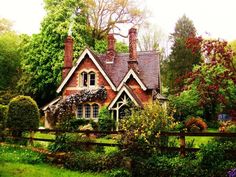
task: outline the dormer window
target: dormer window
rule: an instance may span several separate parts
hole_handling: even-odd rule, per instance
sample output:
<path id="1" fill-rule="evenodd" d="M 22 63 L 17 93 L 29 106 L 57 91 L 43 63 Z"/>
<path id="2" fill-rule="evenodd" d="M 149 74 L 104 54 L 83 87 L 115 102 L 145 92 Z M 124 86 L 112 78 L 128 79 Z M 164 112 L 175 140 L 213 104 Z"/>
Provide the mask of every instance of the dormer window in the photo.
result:
<path id="1" fill-rule="evenodd" d="M 84 87 L 95 86 L 96 84 L 96 76 L 95 72 L 91 71 L 93 72 L 89 72 L 89 73 L 84 71 L 84 72 L 81 73 L 81 82 L 80 82 L 82 87 Z"/>

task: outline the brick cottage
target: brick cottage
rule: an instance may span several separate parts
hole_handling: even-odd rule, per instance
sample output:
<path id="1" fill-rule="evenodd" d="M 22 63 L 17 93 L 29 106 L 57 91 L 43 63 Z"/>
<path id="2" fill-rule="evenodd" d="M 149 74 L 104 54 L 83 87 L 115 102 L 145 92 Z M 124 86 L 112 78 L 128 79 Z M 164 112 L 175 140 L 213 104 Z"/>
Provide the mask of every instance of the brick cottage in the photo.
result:
<path id="1" fill-rule="evenodd" d="M 79 104 L 75 111 L 76 117 L 81 118 L 97 120 L 99 111 L 103 106 L 107 106 L 117 124 L 124 115 L 125 110 L 130 102 L 139 107 L 141 107 L 157 99 L 162 100 L 166 99 L 160 94 L 160 54 L 156 51 L 137 52 L 137 31 L 134 27 L 129 30 L 129 53 L 117 53 L 115 50 L 115 43 L 116 41 L 113 34 L 108 34 L 108 46 L 106 54 L 97 55 L 88 48 L 85 49 L 77 60 L 73 67 L 73 39 L 69 35 L 65 41 L 65 50 L 64 65 L 62 75 L 62 82 L 56 91 L 60 94 L 62 99 L 86 89 L 91 90 L 95 90 L 101 87 L 106 88 L 107 96 L 105 100 L 97 100 L 90 102 L 87 101 Z M 49 106 L 58 102 L 60 98 L 57 98 L 42 109 L 46 111 Z M 45 127 L 50 127 L 47 121 L 47 116 Z"/>

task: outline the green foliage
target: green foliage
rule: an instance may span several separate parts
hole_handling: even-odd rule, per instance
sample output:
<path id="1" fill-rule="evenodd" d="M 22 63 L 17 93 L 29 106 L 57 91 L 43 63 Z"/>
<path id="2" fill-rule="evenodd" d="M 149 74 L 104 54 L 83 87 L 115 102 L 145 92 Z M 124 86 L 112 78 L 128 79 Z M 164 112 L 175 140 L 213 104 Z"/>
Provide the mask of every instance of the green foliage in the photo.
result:
<path id="1" fill-rule="evenodd" d="M 104 131 L 111 131 L 114 126 L 115 123 L 111 116 L 111 115 L 108 109 L 106 108 L 108 107 L 102 107 L 99 113 L 99 117 L 98 115 L 99 118 L 98 122 L 99 126 L 99 130 Z"/>
<path id="2" fill-rule="evenodd" d="M 119 53 L 128 53 L 129 52 L 129 48 L 128 45 L 122 42 L 116 42 L 116 51 Z"/>
<path id="3" fill-rule="evenodd" d="M 177 22 L 175 26 L 175 31 L 172 35 L 171 33 L 171 37 L 173 40 L 173 45 L 171 49 L 172 51 L 167 61 L 162 65 L 162 69 L 164 76 L 163 80 L 164 82 L 163 84 L 168 87 L 171 94 L 179 93 L 184 85 L 182 77 L 187 73 L 191 71 L 194 65 L 198 64 L 200 61 L 200 53 L 201 52 L 197 51 L 193 54 L 192 50 L 187 47 L 186 42 L 186 41 L 189 37 L 196 36 L 196 30 L 194 26 L 192 21 L 184 15 Z"/>
<path id="4" fill-rule="evenodd" d="M 5 90 L 9 89 L 11 90 L 15 89 L 16 82 L 17 82 L 21 75 L 20 70 L 21 53 L 20 48 L 22 43 L 20 36 L 13 32 L 9 32 L 1 33 L 0 34 L 0 90 Z"/>
<path id="5" fill-rule="evenodd" d="M 93 150 L 97 147 L 91 145 L 83 144 L 83 142 L 94 142 L 95 140 L 94 141 L 95 136 L 90 134 L 78 133 L 62 133 L 56 135 L 55 142 L 50 145 L 49 148 L 52 152 L 65 152 L 84 151 L 88 151 Z M 82 130 L 86 131 L 87 130 L 93 130 L 93 128 L 91 124 L 85 124 L 87 125 L 82 125 L 76 129 L 74 130 Z M 73 132 L 73 129 L 69 129 L 70 131 L 72 130 Z M 68 130 L 67 128 L 66 130 Z"/>
<path id="6" fill-rule="evenodd" d="M 51 177 L 59 177 L 57 176 L 64 177 L 97 177 L 105 177 L 108 175 L 101 173 L 89 173 L 91 172 L 82 173 L 75 171 L 68 170 L 48 164 L 42 163 L 46 157 L 42 154 L 40 154 L 32 151 L 28 149 L 26 149 L 19 147 L 13 147 L 6 145 L 1 145 L 0 148 L 0 168 L 1 176 L 8 177 L 23 177 L 21 176 L 28 177 L 36 176 Z"/>
<path id="7" fill-rule="evenodd" d="M 235 157 L 233 157 L 226 151 L 229 150 L 233 150 L 235 146 L 230 142 L 226 142 L 222 143 L 214 141 L 212 141 L 207 144 L 208 145 L 201 146 L 201 148 L 197 155 L 197 156 L 199 160 L 199 165 L 208 175 L 209 176 L 223 176 L 226 174 L 227 170 L 234 167 L 235 165 Z"/>
<path id="8" fill-rule="evenodd" d="M 127 170 L 123 169 L 116 169 L 114 170 L 113 170 L 109 173 L 109 177 L 131 177 L 131 175 Z"/>
<path id="9" fill-rule="evenodd" d="M 122 138 L 121 142 L 124 144 L 127 151 L 133 154 L 137 153 L 138 154 L 146 153 L 147 154 L 151 152 L 156 149 L 148 145 L 153 145 L 156 147 L 159 145 L 163 145 L 167 143 L 166 139 L 164 138 L 160 138 L 158 133 L 161 131 L 165 131 L 169 130 L 174 127 L 173 119 L 172 117 L 168 115 L 166 110 L 157 102 L 155 102 L 155 103 L 147 105 L 143 110 L 137 109 L 139 110 L 132 110 L 132 111 L 131 115 L 123 119 L 121 123 L 121 129 L 126 131 L 122 134 Z"/>
<path id="10" fill-rule="evenodd" d="M 184 177 L 188 176 L 201 177 L 201 176 L 210 177 L 226 176 L 228 170 L 234 168 L 236 164 L 234 158 L 229 154 L 225 151 L 233 148 L 232 143 L 225 143 L 223 144 L 211 141 L 206 145 L 202 146 L 200 151 L 198 152 L 196 156 L 192 154 L 184 158 L 174 155 L 153 154 L 146 158 L 141 157 L 137 156 L 133 158 L 133 162 L 132 175 L 135 176 L 142 176 L 155 177 L 161 174 L 161 176 L 166 177 L 173 176 Z"/>
<path id="11" fill-rule="evenodd" d="M 84 14 L 84 7 L 82 2 L 78 0 L 62 0 L 64 1 L 45 0 L 45 7 L 47 12 L 47 16 L 46 16 L 41 24 L 41 30 L 39 34 L 33 35 L 31 39 L 24 49 L 25 52 L 23 57 L 24 57 L 22 64 L 23 72 L 23 76 L 19 82 L 18 87 L 21 92 L 25 94 L 30 95 L 35 98 L 40 105 L 41 105 L 50 100 L 55 96 L 55 91 L 57 87 L 61 80 L 61 74 L 64 54 L 64 41 L 68 34 L 69 26 L 73 24 L 72 29 L 72 34 L 74 41 L 74 58 L 78 57 L 81 51 L 85 46 L 86 43 L 89 44 L 89 35 L 87 31 L 85 26 L 86 22 Z M 81 10 L 79 14 L 77 12 L 79 8 Z M 72 16 L 73 14 L 75 14 L 73 19 Z"/>
<path id="12" fill-rule="evenodd" d="M 17 94 L 15 93 L 13 93 L 9 91 L 0 91 L 0 104 L 4 105 L 8 105 L 11 99 L 17 96 Z"/>
<path id="13" fill-rule="evenodd" d="M 2 129 L 3 131 L 6 125 L 7 117 L 7 111 L 8 107 L 4 105 L 1 105 L 0 103 L 0 133 Z"/>
<path id="14" fill-rule="evenodd" d="M 193 176 L 199 177 L 203 174 L 201 172 L 202 170 L 196 165 L 198 165 L 196 160 L 194 160 L 190 157 L 182 158 L 178 156 L 171 156 L 156 154 L 154 154 L 148 158 L 144 159 L 142 157 L 138 157 L 134 158 L 134 163 L 132 171 L 132 175 L 135 176 L 142 176 L 155 177 L 161 174 L 162 177 L 176 176 L 180 177 Z"/>
<path id="15" fill-rule="evenodd" d="M 28 149 L 20 148 L 16 146 L 14 148 L 13 146 L 1 145 L 0 148 L 0 162 L 9 162 L 20 163 L 37 164 L 42 163 L 44 159 L 44 156 L 41 154 Z"/>
<path id="16" fill-rule="evenodd" d="M 96 53 L 97 52 L 99 54 L 103 54 L 107 52 L 107 40 L 97 40 L 95 41 L 95 45 L 94 49 Z M 116 42 L 115 47 L 116 52 L 119 53 L 128 53 L 129 49 L 129 48 L 125 43 L 121 42 Z"/>
<path id="17" fill-rule="evenodd" d="M 199 99 L 200 99 L 196 89 L 192 88 L 194 89 L 184 91 L 182 92 L 178 95 L 169 97 L 169 108 L 170 112 L 173 112 L 174 109 L 174 117 L 179 120 L 183 120 L 187 118 L 187 116 L 198 116 L 202 117 L 203 115 L 203 111 L 201 107 L 199 107 Z"/>
<path id="18" fill-rule="evenodd" d="M 231 42 L 230 41 L 230 46 L 232 49 L 234 53 L 233 62 L 233 63 L 236 68 L 236 40 L 235 40 Z"/>
<path id="19" fill-rule="evenodd" d="M 9 104 L 7 126 L 8 128 L 23 129 L 34 129 L 38 128 L 39 124 L 39 120 L 40 114 L 39 116 L 39 111 L 38 107 L 36 103 L 31 97 L 27 96 L 17 96 L 11 100 Z"/>
<path id="20" fill-rule="evenodd" d="M 196 89 L 199 96 L 199 105 L 203 108 L 204 112 L 204 118 L 207 120 L 214 120 L 217 118 L 217 114 L 222 113 L 226 113 L 235 112 L 236 94 L 236 89 L 235 85 L 236 81 L 236 70 L 233 64 L 233 52 L 228 45 L 226 41 L 216 40 L 204 40 L 200 37 L 197 38 L 189 39 L 188 44 L 193 51 L 193 53 L 196 46 L 201 46 L 201 51 L 207 61 L 199 65 L 195 66 L 192 72 L 188 74 L 186 81 L 185 83 L 189 85 L 188 89 Z"/>
<path id="21" fill-rule="evenodd" d="M 98 172 L 99 171 L 110 170 L 116 168 L 121 168 L 124 161 L 123 155 L 119 152 L 108 154 L 96 153 L 92 151 L 91 152 L 87 152 L 83 151 L 84 152 L 80 152 L 72 153 L 65 159 L 64 164 L 65 162 L 65 167 L 73 170 L 86 171 L 94 171 Z"/>

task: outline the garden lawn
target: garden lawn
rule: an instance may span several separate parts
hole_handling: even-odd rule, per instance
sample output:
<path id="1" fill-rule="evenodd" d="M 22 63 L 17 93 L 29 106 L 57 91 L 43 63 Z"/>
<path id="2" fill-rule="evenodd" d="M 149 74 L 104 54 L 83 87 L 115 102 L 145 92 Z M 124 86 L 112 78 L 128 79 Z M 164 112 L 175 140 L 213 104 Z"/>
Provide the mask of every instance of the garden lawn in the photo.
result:
<path id="1" fill-rule="evenodd" d="M 92 173 L 83 173 L 62 169 L 45 164 L 36 164 L 36 165 L 20 163 L 12 163 L 8 162 L 6 163 L 0 162 L 0 177 L 46 177 L 92 177 L 106 177 L 106 175 L 104 174 L 98 173 L 100 174 Z"/>
<path id="2" fill-rule="evenodd" d="M 106 177 L 107 175 L 108 174 L 100 173 L 84 173 L 72 171 L 60 168 L 46 164 L 43 161 L 44 157 L 45 156 L 38 153 L 32 151 L 24 147 L 1 144 L 0 145 L 0 177 L 55 177 L 59 177 L 57 176 L 64 177 Z"/>

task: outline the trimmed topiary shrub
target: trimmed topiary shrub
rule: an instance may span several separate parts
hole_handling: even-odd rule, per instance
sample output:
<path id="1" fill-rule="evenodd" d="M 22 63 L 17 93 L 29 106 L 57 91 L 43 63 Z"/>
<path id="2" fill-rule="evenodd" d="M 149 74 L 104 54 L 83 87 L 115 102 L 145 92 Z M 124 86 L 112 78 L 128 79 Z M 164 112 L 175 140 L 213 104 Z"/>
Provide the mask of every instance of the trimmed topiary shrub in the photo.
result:
<path id="1" fill-rule="evenodd" d="M 39 120 L 40 116 L 38 107 L 36 103 L 31 97 L 27 96 L 21 96 L 21 95 L 12 99 L 9 104 L 8 115 L 7 126 L 8 128 L 19 129 L 34 129 L 38 128 L 39 124 Z M 22 131 L 16 131 L 18 132 L 17 136 L 21 136 Z"/>

